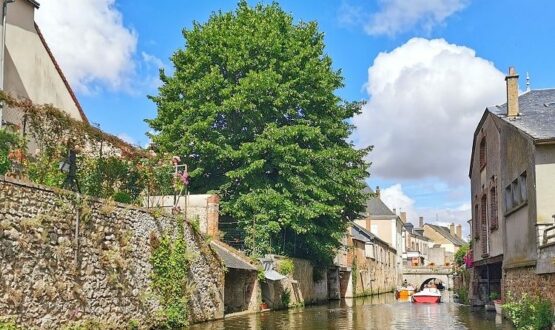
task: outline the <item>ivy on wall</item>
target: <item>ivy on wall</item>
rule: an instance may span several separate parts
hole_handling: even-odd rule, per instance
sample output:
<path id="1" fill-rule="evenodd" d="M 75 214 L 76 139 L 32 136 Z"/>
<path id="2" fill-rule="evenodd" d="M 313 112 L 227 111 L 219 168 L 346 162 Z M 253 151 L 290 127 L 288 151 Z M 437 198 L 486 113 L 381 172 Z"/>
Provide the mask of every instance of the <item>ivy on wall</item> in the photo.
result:
<path id="1" fill-rule="evenodd" d="M 50 105 L 35 105 L 25 99 L 17 99 L 0 90 L 0 101 L 4 101 L 9 107 L 16 108 L 22 112 L 23 122 L 19 134 L 5 130 L 0 130 L 0 175 L 8 173 L 17 165 L 18 171 L 17 176 L 24 177 L 35 183 L 60 188 L 68 175 L 60 170 L 60 164 L 68 158 L 70 148 L 77 153 L 77 165 L 76 180 L 81 193 L 96 197 L 110 199 L 119 202 L 141 205 L 144 197 L 151 195 L 164 195 L 173 194 L 175 182 L 171 160 L 171 155 L 154 153 L 130 145 L 115 136 L 103 132 L 97 128 L 74 119 L 62 111 Z M 27 150 L 24 145 L 32 140 L 38 148 L 34 150 Z M 11 154 L 18 154 L 17 160 L 9 160 Z"/>
<path id="2" fill-rule="evenodd" d="M 189 252 L 185 243 L 184 230 L 184 220 L 182 216 L 177 216 L 177 236 L 167 233 L 160 238 L 151 235 L 150 241 L 152 250 L 152 255 L 150 260 L 152 265 L 152 271 L 151 278 L 153 291 L 159 299 L 161 306 L 159 318 L 159 327 L 163 328 L 172 329 L 182 328 L 188 324 L 188 315 L 187 306 L 192 287 L 187 277 L 192 256 Z"/>

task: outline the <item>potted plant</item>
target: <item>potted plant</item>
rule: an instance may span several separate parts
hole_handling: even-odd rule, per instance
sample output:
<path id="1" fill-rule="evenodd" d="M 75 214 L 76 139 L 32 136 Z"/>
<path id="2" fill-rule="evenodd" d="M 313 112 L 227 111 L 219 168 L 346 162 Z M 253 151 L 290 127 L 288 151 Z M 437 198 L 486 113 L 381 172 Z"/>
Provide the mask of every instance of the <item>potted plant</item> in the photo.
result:
<path id="1" fill-rule="evenodd" d="M 502 302 L 499 296 L 499 293 L 497 292 L 491 292 L 490 295 L 490 300 L 493 301 L 495 308 L 496 313 L 500 315 L 502 314 Z"/>

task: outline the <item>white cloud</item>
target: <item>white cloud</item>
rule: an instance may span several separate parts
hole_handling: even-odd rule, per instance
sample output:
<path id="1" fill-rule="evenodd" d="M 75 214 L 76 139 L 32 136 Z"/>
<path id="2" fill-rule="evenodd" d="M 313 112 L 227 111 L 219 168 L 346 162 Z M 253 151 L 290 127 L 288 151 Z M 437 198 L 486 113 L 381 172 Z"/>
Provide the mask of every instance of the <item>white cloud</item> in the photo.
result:
<path id="1" fill-rule="evenodd" d="M 466 7 L 468 0 L 379 0 L 380 10 L 370 17 L 370 21 L 364 25 L 366 32 L 372 35 L 393 35 L 407 31 L 417 26 L 429 32 L 435 26 L 443 23 L 450 16 Z"/>
<path id="2" fill-rule="evenodd" d="M 352 119 L 357 128 L 353 138 L 359 146 L 375 145 L 369 157 L 373 163 L 371 169 L 373 175 L 394 180 L 436 178 L 451 185 L 466 184 L 473 133 L 486 106 L 500 103 L 505 96 L 504 76 L 492 63 L 476 56 L 475 51 L 469 48 L 448 43 L 442 39 L 430 40 L 415 38 L 388 53 L 379 53 L 369 71 L 369 79 L 366 86 L 370 99 L 360 114 Z"/>
<path id="3" fill-rule="evenodd" d="M 414 206 L 415 200 L 406 195 L 403 189 L 401 184 L 396 184 L 380 191 L 380 198 L 391 210 L 396 209 L 398 214 L 402 211 L 410 215 L 416 213 Z"/>
<path id="4" fill-rule="evenodd" d="M 115 6 L 115 0 L 51 0 L 41 2 L 41 6 L 36 15 L 37 22 L 43 32 L 48 43 L 69 80 L 76 89 L 85 92 L 102 86 L 116 90 L 127 89 L 135 72 L 135 62 L 133 58 L 136 51 L 138 37 L 136 32 L 124 25 L 122 15 Z"/>
<path id="5" fill-rule="evenodd" d="M 405 193 L 401 184 L 396 184 L 381 190 L 380 194 L 382 201 L 391 209 L 397 209 L 398 214 L 402 211 L 407 213 L 407 219 L 415 225 L 418 225 L 418 218 L 422 216 L 425 222 L 448 227 L 452 223 L 461 224 L 463 231 L 463 238 L 465 238 L 469 231 L 469 227 L 467 221 L 471 216 L 470 203 L 464 203 L 453 208 L 445 207 L 418 207 L 416 201 Z"/>

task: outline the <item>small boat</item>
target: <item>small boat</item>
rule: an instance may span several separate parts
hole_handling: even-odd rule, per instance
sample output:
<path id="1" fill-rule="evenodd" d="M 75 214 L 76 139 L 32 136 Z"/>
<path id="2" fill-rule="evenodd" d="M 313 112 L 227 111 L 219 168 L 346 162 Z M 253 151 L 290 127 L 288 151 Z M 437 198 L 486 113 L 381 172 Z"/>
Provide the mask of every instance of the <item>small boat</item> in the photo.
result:
<path id="1" fill-rule="evenodd" d="M 415 303 L 440 303 L 441 301 L 441 295 L 440 291 L 436 288 L 425 288 L 421 291 L 413 294 L 412 297 L 412 302 Z"/>
<path id="2" fill-rule="evenodd" d="M 404 298 L 409 297 L 414 294 L 415 290 L 412 286 L 407 286 L 409 287 L 403 287 L 397 288 L 397 294 L 398 298 Z"/>

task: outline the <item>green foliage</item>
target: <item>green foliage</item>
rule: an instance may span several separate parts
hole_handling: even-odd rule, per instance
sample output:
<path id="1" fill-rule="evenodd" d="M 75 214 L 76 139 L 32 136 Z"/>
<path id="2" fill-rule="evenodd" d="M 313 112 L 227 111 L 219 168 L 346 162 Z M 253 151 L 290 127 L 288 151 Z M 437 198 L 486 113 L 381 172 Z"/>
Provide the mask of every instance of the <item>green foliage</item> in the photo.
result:
<path id="1" fill-rule="evenodd" d="M 330 262 L 349 221 L 357 218 L 363 210 L 366 197 L 362 191 L 369 164 L 364 159 L 370 149 L 356 150 L 347 140 L 353 128 L 347 120 L 360 111 L 360 104 L 346 103 L 333 93 L 343 86 L 341 72 L 333 69 L 331 59 L 324 51 L 324 39 L 315 22 L 294 22 L 293 18 L 281 9 L 277 3 L 252 7 L 242 0 L 234 12 L 213 14 L 205 24 L 194 24 L 193 28 L 183 32 L 187 47 L 176 51 L 172 59 L 175 69 L 173 75 L 161 73 L 162 86 L 157 96 L 151 97 L 159 109 L 156 118 L 147 121 L 156 133 L 151 136 L 159 151 L 176 153 L 192 168 L 190 192 L 218 191 L 222 198 L 221 209 L 222 215 L 238 221 L 248 251 L 253 255 L 273 253 L 306 258 L 319 262 Z"/>
<path id="2" fill-rule="evenodd" d="M 15 322 L 15 321 L 8 319 L 4 319 L 0 318 L 0 330 L 17 330 L 21 329 Z"/>
<path id="3" fill-rule="evenodd" d="M 494 291 L 495 292 L 491 292 L 489 296 L 489 297 L 491 301 L 498 300 L 500 297 L 499 293 Z"/>
<path id="4" fill-rule="evenodd" d="M 324 279 L 324 272 L 326 271 L 318 268 L 313 267 L 313 280 L 316 284 Z"/>
<path id="5" fill-rule="evenodd" d="M 23 144 L 23 140 L 18 134 L 2 128 L 0 128 L 0 175 L 3 175 L 10 170 L 11 166 L 11 162 L 8 157 L 9 153 L 13 150 L 22 146 Z"/>
<path id="6" fill-rule="evenodd" d="M 188 319 L 187 306 L 189 293 L 187 279 L 190 260 L 184 237 L 183 218 L 178 216 L 178 231 L 176 237 L 169 234 L 163 236 L 153 249 L 150 261 L 152 265 L 152 272 L 151 277 L 153 290 L 160 300 L 162 308 L 160 315 L 161 323 L 159 327 L 170 329 L 182 328 L 188 324 Z"/>
<path id="7" fill-rule="evenodd" d="M 555 318 L 553 312 L 553 306 L 549 300 L 536 296 L 530 296 L 525 293 L 520 299 L 515 299 L 508 293 L 507 303 L 503 304 L 503 310 L 507 316 L 513 323 L 517 329 L 530 330 L 540 330 L 551 329 Z"/>
<path id="8" fill-rule="evenodd" d="M 266 280 L 264 268 L 263 267 L 259 267 L 257 270 L 257 277 L 260 282 L 264 282 Z"/>
<path id="9" fill-rule="evenodd" d="M 277 267 L 278 272 L 284 275 L 289 275 L 294 273 L 294 264 L 292 260 L 290 259 L 282 259 L 284 260 L 279 260 Z"/>
<path id="10" fill-rule="evenodd" d="M 460 303 L 463 304 L 468 305 L 469 303 L 469 298 L 468 289 L 465 287 L 461 287 L 463 288 L 458 289 L 456 293 L 457 293 L 459 300 Z"/>
<path id="11" fill-rule="evenodd" d="M 140 329 L 140 325 L 138 321 L 135 319 L 131 319 L 128 323 L 127 329 L 130 330 L 138 330 Z"/>
<path id="12" fill-rule="evenodd" d="M 283 305 L 285 308 L 289 307 L 290 303 L 290 294 L 291 296 L 290 290 L 286 288 L 282 293 L 281 296 L 281 301 Z"/>
<path id="13" fill-rule="evenodd" d="M 358 271 L 358 268 L 356 260 L 356 256 L 353 258 L 351 270 L 352 284 L 352 290 L 353 296 L 356 296 L 357 292 Z"/>
<path id="14" fill-rule="evenodd" d="M 455 262 L 458 266 L 462 266 L 464 263 L 464 258 L 468 252 L 470 247 L 471 246 L 467 243 L 460 247 L 454 256 Z"/>

